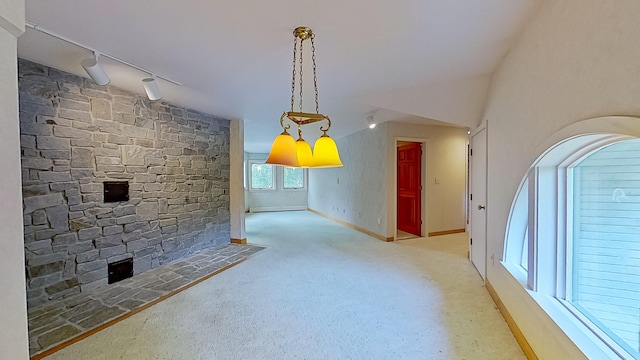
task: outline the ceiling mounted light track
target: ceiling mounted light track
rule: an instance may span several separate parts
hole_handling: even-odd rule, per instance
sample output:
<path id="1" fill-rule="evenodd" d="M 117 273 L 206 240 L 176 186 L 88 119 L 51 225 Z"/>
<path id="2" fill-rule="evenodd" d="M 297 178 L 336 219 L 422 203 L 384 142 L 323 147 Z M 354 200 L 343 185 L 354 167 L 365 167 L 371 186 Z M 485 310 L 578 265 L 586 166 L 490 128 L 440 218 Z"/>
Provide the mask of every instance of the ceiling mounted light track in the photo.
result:
<path id="1" fill-rule="evenodd" d="M 81 61 L 81 65 L 96 84 L 102 86 L 110 83 L 110 79 L 108 75 L 100 65 L 98 61 L 98 55 L 102 56 L 150 75 L 152 76 L 142 80 L 145 91 L 150 100 L 157 100 L 161 98 L 160 91 L 156 79 L 161 79 L 179 86 L 183 84 L 156 74 L 144 68 L 103 52 L 98 51 L 38 26 L 38 25 L 26 22 L 25 26 L 48 35 L 55 38 L 76 46 L 90 51 L 94 54 L 93 58 L 88 58 Z"/>
<path id="2" fill-rule="evenodd" d="M 284 131 L 274 139 L 271 151 L 266 163 L 291 167 L 326 168 L 343 166 L 338 151 L 335 141 L 328 136 L 327 132 L 332 125 L 329 116 L 319 113 L 317 80 L 315 54 L 315 45 L 314 41 L 315 35 L 310 28 L 302 26 L 296 28 L 293 32 L 294 37 L 293 58 L 293 70 L 291 92 L 291 106 L 289 112 L 284 112 L 280 118 L 280 124 Z M 303 44 L 309 38 L 311 43 L 311 53 L 315 98 L 315 113 L 303 112 Z M 302 126 L 326 120 L 326 128 L 321 125 L 320 129 L 323 133 L 316 141 L 312 152 L 311 146 L 302 138 Z M 299 78 L 299 111 L 294 111 L 296 82 L 297 73 Z M 286 120 L 292 122 L 297 126 L 298 134 L 297 141 L 289 134 L 290 124 L 285 125 Z M 296 60 L 299 60 L 299 71 L 296 72 Z"/>

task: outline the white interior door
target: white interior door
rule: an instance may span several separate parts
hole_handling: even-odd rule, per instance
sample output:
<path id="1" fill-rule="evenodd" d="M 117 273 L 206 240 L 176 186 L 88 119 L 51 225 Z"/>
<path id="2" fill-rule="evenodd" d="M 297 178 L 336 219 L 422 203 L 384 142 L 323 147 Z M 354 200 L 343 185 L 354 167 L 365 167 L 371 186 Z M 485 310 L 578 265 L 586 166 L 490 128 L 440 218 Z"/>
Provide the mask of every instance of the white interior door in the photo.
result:
<path id="1" fill-rule="evenodd" d="M 486 212 L 487 154 L 487 132 L 486 127 L 478 130 L 472 135 L 471 140 L 470 169 L 471 167 L 470 182 L 471 229 L 470 246 L 470 254 L 471 260 L 483 279 L 485 279 L 486 273 L 486 262 L 487 247 L 486 236 Z"/>

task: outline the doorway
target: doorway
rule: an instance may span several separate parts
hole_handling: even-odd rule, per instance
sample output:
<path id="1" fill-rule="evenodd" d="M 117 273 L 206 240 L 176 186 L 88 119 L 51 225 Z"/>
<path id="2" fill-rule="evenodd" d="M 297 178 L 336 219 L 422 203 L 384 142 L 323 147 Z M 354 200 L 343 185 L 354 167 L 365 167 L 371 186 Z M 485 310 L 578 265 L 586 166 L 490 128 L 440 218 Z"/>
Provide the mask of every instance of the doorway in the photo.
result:
<path id="1" fill-rule="evenodd" d="M 415 142 L 397 141 L 397 177 L 396 181 L 397 187 L 396 191 L 397 197 L 397 238 L 398 240 L 422 236 L 422 191 L 423 187 L 422 170 L 422 143 Z"/>

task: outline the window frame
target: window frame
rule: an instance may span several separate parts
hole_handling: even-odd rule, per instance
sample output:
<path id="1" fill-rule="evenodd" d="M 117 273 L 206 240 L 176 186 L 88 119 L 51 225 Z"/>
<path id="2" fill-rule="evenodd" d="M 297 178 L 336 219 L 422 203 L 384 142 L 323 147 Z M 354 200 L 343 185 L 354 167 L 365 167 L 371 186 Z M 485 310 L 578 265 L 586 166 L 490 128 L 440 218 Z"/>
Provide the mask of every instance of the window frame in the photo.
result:
<path id="1" fill-rule="evenodd" d="M 585 308 L 573 302 L 573 284 L 575 277 L 573 269 L 574 262 L 573 260 L 574 248 L 573 235 L 576 224 L 573 217 L 574 213 L 573 204 L 575 195 L 577 191 L 574 186 L 576 174 L 576 169 L 584 159 L 601 150 L 609 146 L 622 142 L 630 140 L 634 140 L 638 141 L 638 138 L 619 138 L 605 139 L 601 142 L 581 152 L 577 152 L 567 167 L 567 177 L 564 185 L 567 201 L 567 206 L 565 211 L 567 218 L 565 225 L 566 229 L 564 241 L 566 246 L 566 254 L 564 280 L 565 281 L 564 292 L 559 300 L 581 321 L 588 327 L 601 339 L 617 353 L 623 357 L 639 358 L 640 349 L 634 349 L 627 345 L 628 343 L 617 334 L 610 329 L 595 315 Z M 602 329 L 608 328 L 609 332 Z M 634 351 L 636 355 L 628 351 Z"/>
<path id="2" fill-rule="evenodd" d="M 248 182 L 249 190 L 253 192 L 268 192 L 277 191 L 276 173 L 277 169 L 273 164 L 267 164 L 263 161 L 255 160 L 248 160 Z M 253 185 L 253 165 L 264 165 L 272 167 L 272 188 L 255 188 Z"/>
<path id="3" fill-rule="evenodd" d="M 294 169 L 299 169 L 302 171 L 303 179 L 302 181 L 303 183 L 302 187 L 298 188 L 289 188 L 285 187 L 285 173 L 286 167 L 281 167 L 282 169 L 281 171 L 282 175 L 281 177 L 282 181 L 281 186 L 281 190 L 284 191 L 288 192 L 290 191 L 294 192 L 307 191 L 307 187 L 308 169 L 304 168 L 291 168 Z"/>
<path id="4" fill-rule="evenodd" d="M 570 302 L 573 271 L 571 259 L 573 252 L 572 246 L 573 226 L 573 170 L 584 158 L 609 145 L 638 137 L 620 134 L 592 133 L 568 138 L 553 145 L 535 161 L 520 184 L 512 203 L 505 236 L 505 242 L 502 264 L 525 288 L 529 289 L 529 293 L 563 330 L 577 336 L 575 329 L 580 329 L 581 336 L 586 336 L 601 351 L 624 358 L 634 358 L 618 341 L 615 334 L 611 336 L 601 329 L 595 321 Z M 521 265 L 523 246 L 528 246 L 528 270 Z M 523 208 L 526 208 L 527 224 L 522 227 Z M 528 239 L 522 236 L 523 232 L 528 234 Z M 540 203 L 547 205 L 540 210 Z M 526 195 L 526 204 L 521 200 Z M 567 331 L 567 326 L 573 330 Z"/>

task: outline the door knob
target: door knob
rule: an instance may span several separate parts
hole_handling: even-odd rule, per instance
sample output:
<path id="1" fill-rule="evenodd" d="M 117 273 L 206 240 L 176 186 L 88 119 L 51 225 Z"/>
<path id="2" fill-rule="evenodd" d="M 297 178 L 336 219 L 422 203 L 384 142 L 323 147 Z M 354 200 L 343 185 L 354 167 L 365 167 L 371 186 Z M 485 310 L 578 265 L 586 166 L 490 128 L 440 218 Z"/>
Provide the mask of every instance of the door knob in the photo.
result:
<path id="1" fill-rule="evenodd" d="M 486 209 L 485 208 L 485 206 L 479 205 L 478 205 L 477 209 L 480 210 Z"/>

